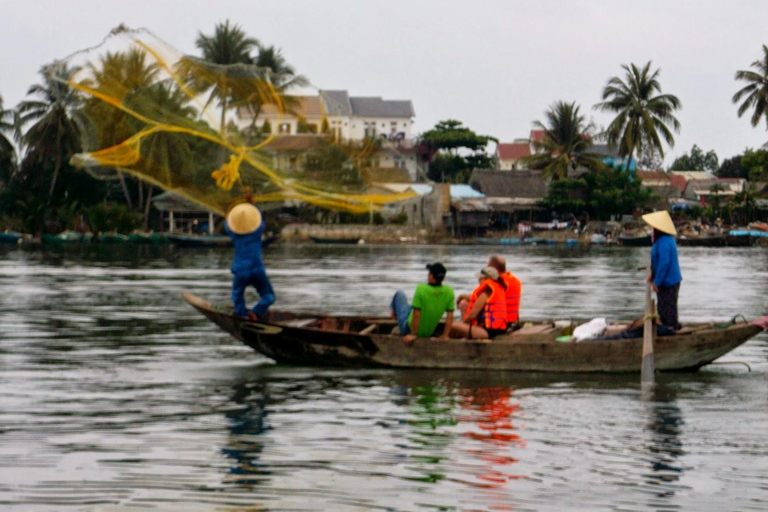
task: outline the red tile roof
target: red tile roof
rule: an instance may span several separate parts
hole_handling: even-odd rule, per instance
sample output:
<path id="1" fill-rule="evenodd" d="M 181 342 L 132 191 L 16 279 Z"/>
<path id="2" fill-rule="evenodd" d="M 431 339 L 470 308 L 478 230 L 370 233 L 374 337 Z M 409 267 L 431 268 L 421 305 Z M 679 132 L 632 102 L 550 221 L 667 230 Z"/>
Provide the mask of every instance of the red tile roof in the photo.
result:
<path id="1" fill-rule="evenodd" d="M 498 143 L 497 150 L 500 160 L 516 160 L 523 157 L 530 156 L 530 148 L 528 143 Z"/>
<path id="2" fill-rule="evenodd" d="M 531 141 L 537 142 L 541 142 L 543 140 L 545 133 L 545 131 L 540 129 L 534 129 L 530 131 L 530 133 L 529 137 Z"/>
<path id="3" fill-rule="evenodd" d="M 659 170 L 637 170 L 636 175 L 643 181 L 670 181 L 670 176 L 666 172 Z"/>
<path id="4" fill-rule="evenodd" d="M 687 185 L 687 181 L 684 176 L 674 174 L 670 174 L 670 178 L 671 184 L 679 189 L 682 194 L 685 190 Z"/>

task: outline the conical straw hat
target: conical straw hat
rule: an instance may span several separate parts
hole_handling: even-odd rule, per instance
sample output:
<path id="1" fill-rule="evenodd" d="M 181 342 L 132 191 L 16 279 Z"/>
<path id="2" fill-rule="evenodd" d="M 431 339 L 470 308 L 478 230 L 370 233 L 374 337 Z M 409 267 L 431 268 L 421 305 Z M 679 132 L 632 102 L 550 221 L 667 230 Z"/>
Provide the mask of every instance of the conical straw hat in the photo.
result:
<path id="1" fill-rule="evenodd" d="M 660 231 L 674 236 L 677 234 L 676 229 L 668 211 L 662 210 L 643 215 L 642 218 L 648 225 Z"/>
<path id="2" fill-rule="evenodd" d="M 259 210 L 253 204 L 247 203 L 243 203 L 237 205 L 231 209 L 227 215 L 226 221 L 232 232 L 242 235 L 249 234 L 257 230 L 262 222 L 262 216 Z"/>

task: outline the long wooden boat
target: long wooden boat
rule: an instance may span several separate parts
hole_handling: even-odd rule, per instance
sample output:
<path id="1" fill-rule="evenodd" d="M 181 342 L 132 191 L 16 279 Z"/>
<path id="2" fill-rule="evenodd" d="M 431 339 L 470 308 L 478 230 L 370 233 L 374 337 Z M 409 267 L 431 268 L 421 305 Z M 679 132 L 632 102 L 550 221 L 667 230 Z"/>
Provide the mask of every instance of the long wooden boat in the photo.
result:
<path id="1" fill-rule="evenodd" d="M 686 236 L 684 235 L 677 238 L 677 245 L 683 247 L 722 247 L 726 246 L 726 236 L 706 236 L 702 237 L 694 236 Z"/>
<path id="2" fill-rule="evenodd" d="M 348 244 L 350 245 L 359 243 L 361 239 L 360 237 L 326 237 L 310 236 L 310 238 L 314 243 L 323 244 Z"/>
<path id="3" fill-rule="evenodd" d="M 166 238 L 177 247 L 192 247 L 196 248 L 207 247 L 231 247 L 233 244 L 232 239 L 227 235 L 198 235 L 166 234 Z M 265 248 L 275 242 L 279 238 L 279 234 L 262 238 L 262 247 Z"/>
<path id="4" fill-rule="evenodd" d="M 651 238 L 651 234 L 642 234 L 636 235 L 624 233 L 621 233 L 617 238 L 620 244 L 624 246 L 641 247 L 649 247 L 652 245 Z"/>
<path id="5" fill-rule="evenodd" d="M 266 321 L 253 321 L 234 315 L 231 307 L 217 307 L 192 294 L 184 294 L 183 299 L 222 329 L 260 353 L 280 363 L 317 366 L 503 370 L 546 372 L 640 372 L 643 338 L 559 342 L 565 328 L 556 327 L 554 322 L 540 322 L 491 340 L 440 340 L 436 338 L 418 339 L 410 346 L 405 346 L 398 334 L 391 334 L 396 322 L 388 318 L 357 316 L 330 316 L 271 311 Z M 762 331 L 761 327 L 746 323 L 720 325 L 710 324 L 689 324 L 673 336 L 657 337 L 654 341 L 655 368 L 668 371 L 696 370 L 734 349 Z"/>
<path id="6" fill-rule="evenodd" d="M 4 232 L 0 232 L 0 244 L 15 245 L 19 244 L 21 239 L 23 235 L 21 233 L 14 231 L 6 231 Z"/>

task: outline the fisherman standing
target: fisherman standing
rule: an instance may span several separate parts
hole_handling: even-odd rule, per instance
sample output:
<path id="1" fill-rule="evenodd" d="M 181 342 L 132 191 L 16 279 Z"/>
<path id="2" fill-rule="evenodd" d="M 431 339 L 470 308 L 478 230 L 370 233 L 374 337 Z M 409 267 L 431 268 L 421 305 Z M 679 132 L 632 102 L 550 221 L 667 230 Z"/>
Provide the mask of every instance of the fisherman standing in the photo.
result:
<path id="1" fill-rule="evenodd" d="M 661 325 L 666 326 L 674 332 L 680 328 L 678 317 L 678 297 L 682 277 L 678 260 L 677 246 L 675 240 L 676 230 L 673 222 L 668 212 L 664 210 L 650 213 L 642 216 L 643 221 L 654 229 L 652 237 L 651 264 L 651 273 L 647 279 L 652 286 L 657 295 L 657 309 Z"/>
<path id="2" fill-rule="evenodd" d="M 260 211 L 251 203 L 242 203 L 233 207 L 226 216 L 225 227 L 226 232 L 233 240 L 235 253 L 231 268 L 233 274 L 232 297 L 236 315 L 254 320 L 265 319 L 268 308 L 275 302 L 275 296 L 270 282 L 266 274 L 262 253 L 262 237 L 264 229 L 264 222 Z M 244 296 L 245 290 L 248 285 L 254 286 L 260 297 L 259 301 L 251 311 L 247 310 Z"/>

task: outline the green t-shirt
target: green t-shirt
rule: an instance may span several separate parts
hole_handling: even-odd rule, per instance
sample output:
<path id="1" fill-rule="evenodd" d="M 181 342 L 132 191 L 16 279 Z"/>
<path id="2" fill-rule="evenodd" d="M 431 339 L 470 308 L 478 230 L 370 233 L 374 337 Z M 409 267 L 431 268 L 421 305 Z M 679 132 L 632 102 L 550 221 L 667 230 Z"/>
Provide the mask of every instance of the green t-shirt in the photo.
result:
<path id="1" fill-rule="evenodd" d="M 419 309 L 421 313 L 418 331 L 416 334 L 419 337 L 429 337 L 433 336 L 435 330 L 446 311 L 454 311 L 454 290 L 448 285 L 434 286 L 427 284 L 419 284 L 416 288 L 412 304 L 412 309 Z M 408 318 L 408 325 L 412 330 L 413 310 Z"/>

